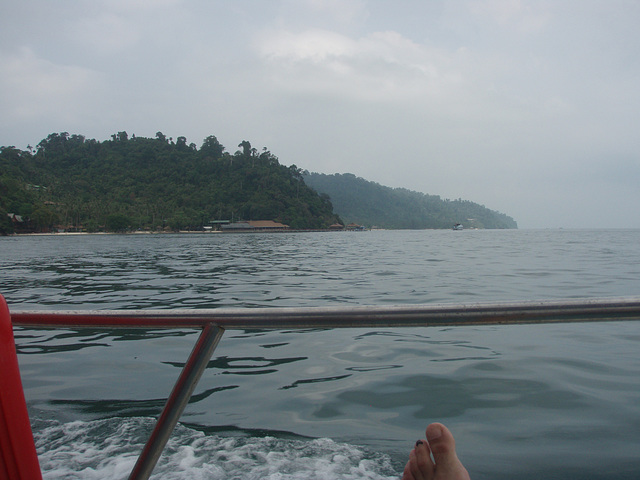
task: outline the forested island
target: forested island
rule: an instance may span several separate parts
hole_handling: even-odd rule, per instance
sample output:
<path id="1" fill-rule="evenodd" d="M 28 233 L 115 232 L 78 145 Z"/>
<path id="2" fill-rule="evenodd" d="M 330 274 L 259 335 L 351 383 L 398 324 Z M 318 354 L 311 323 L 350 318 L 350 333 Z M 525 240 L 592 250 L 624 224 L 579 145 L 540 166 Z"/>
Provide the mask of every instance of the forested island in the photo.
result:
<path id="1" fill-rule="evenodd" d="M 29 229 L 37 232 L 58 231 L 156 231 L 201 230 L 218 220 L 271 220 L 285 224 L 294 229 L 322 229 L 342 221 L 333 212 L 331 203 L 326 195 L 320 195 L 304 183 L 301 170 L 296 165 L 282 166 L 277 157 L 265 148 L 259 151 L 243 140 L 234 154 L 227 152 L 214 136 L 207 137 L 199 148 L 184 137 L 179 137 L 174 141 L 158 131 L 155 138 L 130 136 L 125 131 L 114 134 L 110 140 L 102 142 L 66 133 L 53 133 L 34 147 L 23 151 L 13 147 L 2 147 L 0 153 L 0 223 L 6 233 L 21 227 L 10 214 L 18 215 L 21 222 L 29 221 Z"/>
<path id="2" fill-rule="evenodd" d="M 243 221 L 271 221 L 298 230 L 326 229 L 349 223 L 386 228 L 449 228 L 456 223 L 479 228 L 517 228 L 515 221 L 505 215 L 465 200 L 448 200 L 403 189 L 391 189 L 349 174 L 323 175 L 304 172 L 295 165 L 285 166 L 265 147 L 258 151 L 245 139 L 232 154 L 212 135 L 207 137 L 199 148 L 184 137 L 169 138 L 159 131 L 154 138 L 137 137 L 120 131 L 103 142 L 64 132 L 51 134 L 35 146 L 22 151 L 14 146 L 0 147 L 0 234 L 56 232 L 114 232 L 203 231 L 222 224 Z"/>
<path id="3" fill-rule="evenodd" d="M 402 188 L 390 188 L 364 179 L 351 174 L 338 174 L 330 175 L 305 172 L 304 178 L 306 183 L 316 190 L 330 197 L 335 211 L 344 221 L 390 229 L 432 229 L 451 228 L 455 223 L 467 228 L 505 229 L 517 228 L 516 220 L 506 215 L 489 209 L 482 205 L 463 199 L 451 200 Z"/>

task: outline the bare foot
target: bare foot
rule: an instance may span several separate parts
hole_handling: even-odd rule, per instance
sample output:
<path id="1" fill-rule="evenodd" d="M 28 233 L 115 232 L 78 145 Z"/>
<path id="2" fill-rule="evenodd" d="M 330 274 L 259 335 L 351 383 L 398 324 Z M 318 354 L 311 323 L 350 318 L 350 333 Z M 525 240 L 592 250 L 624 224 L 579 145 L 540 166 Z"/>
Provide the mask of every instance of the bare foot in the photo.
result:
<path id="1" fill-rule="evenodd" d="M 404 470 L 402 480 L 470 480 L 470 476 L 457 457 L 455 450 L 455 441 L 450 431 L 443 425 L 439 423 L 433 423 L 428 426 L 426 430 L 427 441 L 419 440 L 410 454 L 410 458 Z M 433 454 L 433 461 L 430 455 Z"/>

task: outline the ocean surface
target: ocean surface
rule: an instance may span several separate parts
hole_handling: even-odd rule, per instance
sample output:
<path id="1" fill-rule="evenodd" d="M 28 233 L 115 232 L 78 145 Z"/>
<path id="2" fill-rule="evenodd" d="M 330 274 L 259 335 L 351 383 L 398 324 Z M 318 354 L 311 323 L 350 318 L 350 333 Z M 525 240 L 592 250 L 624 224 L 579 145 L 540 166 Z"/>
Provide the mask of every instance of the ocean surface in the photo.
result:
<path id="1" fill-rule="evenodd" d="M 508 326 L 260 331 L 256 330 L 226 331 L 152 477 L 156 479 L 390 479 L 399 477 L 413 445 L 431 421 L 445 422 L 456 436 L 459 455 L 474 479 L 640 479 L 640 322 Z M 0 290 L 11 310 L 184 309 L 232 307 L 332 306 L 486 302 L 640 296 L 640 230 L 577 230 L 398 231 L 254 234 L 62 235 L 0 238 Z M 123 479 L 128 475 L 199 333 L 192 330 L 15 329 L 24 388 L 45 479 Z"/>

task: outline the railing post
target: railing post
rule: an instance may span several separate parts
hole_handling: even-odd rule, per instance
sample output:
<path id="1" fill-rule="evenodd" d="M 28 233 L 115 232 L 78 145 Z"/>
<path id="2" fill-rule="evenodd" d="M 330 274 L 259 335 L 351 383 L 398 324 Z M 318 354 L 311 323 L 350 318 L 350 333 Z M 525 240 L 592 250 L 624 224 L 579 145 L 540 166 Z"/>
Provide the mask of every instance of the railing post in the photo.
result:
<path id="1" fill-rule="evenodd" d="M 187 404 L 197 384 L 224 332 L 223 328 L 208 323 L 203 329 L 172 391 L 151 435 L 135 465 L 129 478 L 131 480 L 145 480 L 149 478 L 172 432 Z"/>

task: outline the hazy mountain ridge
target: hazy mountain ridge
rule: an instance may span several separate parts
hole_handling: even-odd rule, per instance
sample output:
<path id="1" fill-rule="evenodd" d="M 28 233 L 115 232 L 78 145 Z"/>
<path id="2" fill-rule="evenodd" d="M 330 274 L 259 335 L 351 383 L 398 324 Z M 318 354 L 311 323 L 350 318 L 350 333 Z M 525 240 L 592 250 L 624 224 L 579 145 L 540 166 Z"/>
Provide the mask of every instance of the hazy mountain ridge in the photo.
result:
<path id="1" fill-rule="evenodd" d="M 513 218 L 470 201 L 460 199 L 454 200 L 442 199 L 438 196 L 421 193 L 402 188 L 394 188 L 383 186 L 348 173 L 332 175 L 304 172 L 305 183 L 321 194 L 327 194 L 331 200 L 334 210 L 345 222 L 391 229 L 451 228 L 455 224 L 460 223 L 466 228 L 477 228 L 500 229 L 517 228 L 517 223 Z"/>

